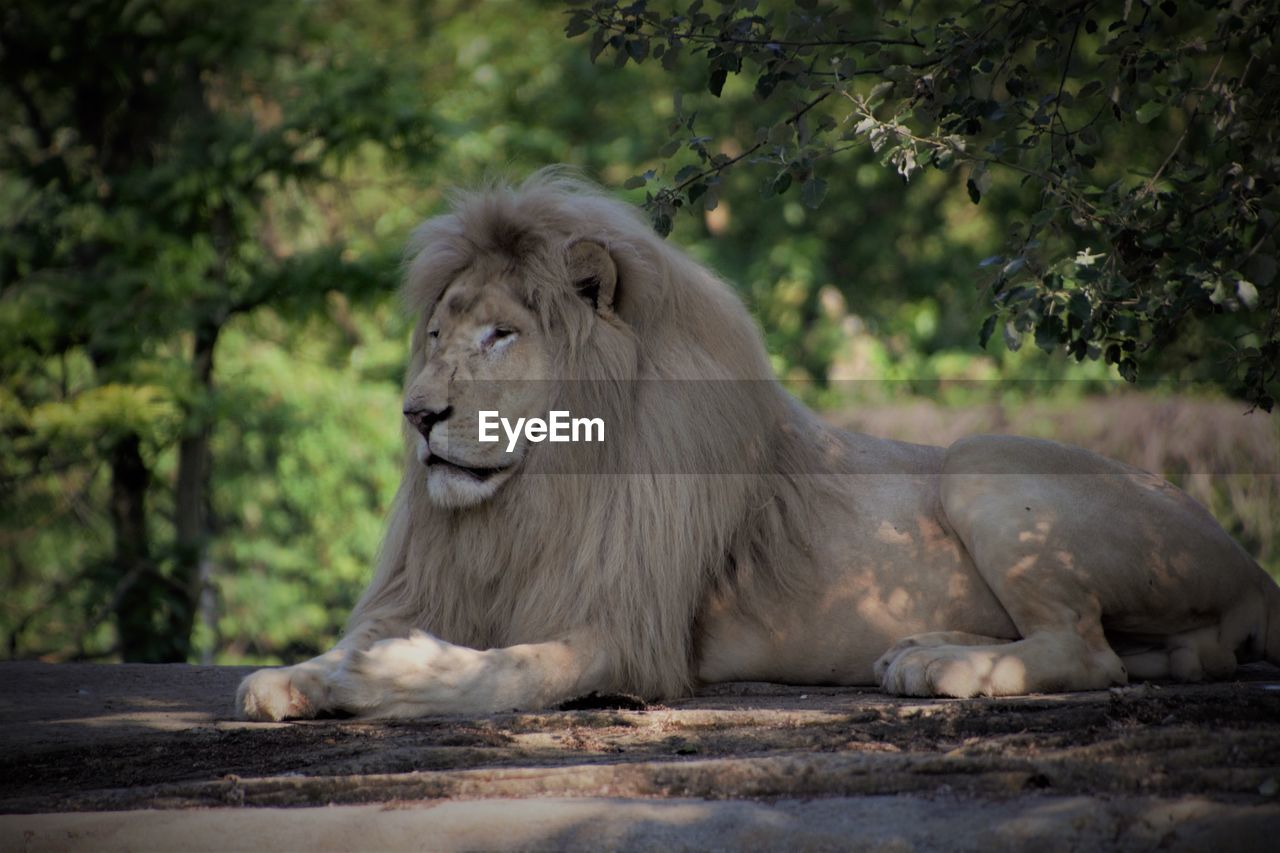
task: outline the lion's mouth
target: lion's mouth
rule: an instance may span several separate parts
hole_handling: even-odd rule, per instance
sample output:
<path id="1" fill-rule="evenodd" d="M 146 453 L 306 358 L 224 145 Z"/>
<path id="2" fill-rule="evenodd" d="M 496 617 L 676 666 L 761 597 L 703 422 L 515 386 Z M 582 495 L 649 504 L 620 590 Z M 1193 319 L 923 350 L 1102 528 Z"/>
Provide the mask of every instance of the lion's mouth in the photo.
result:
<path id="1" fill-rule="evenodd" d="M 428 467 L 439 467 L 443 470 L 450 470 L 463 473 L 480 482 L 485 481 L 511 466 L 489 467 L 471 467 L 457 464 L 432 453 L 425 462 Z"/>

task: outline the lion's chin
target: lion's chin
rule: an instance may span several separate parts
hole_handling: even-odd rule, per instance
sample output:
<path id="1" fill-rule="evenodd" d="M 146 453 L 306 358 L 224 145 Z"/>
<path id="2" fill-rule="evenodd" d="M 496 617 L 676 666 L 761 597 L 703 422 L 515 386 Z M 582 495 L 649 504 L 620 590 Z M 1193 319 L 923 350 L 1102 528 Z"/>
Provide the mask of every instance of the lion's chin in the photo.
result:
<path id="1" fill-rule="evenodd" d="M 460 509 L 475 506 L 489 500 L 511 476 L 515 466 L 498 469 L 468 469 L 433 457 L 427 464 L 427 493 L 432 503 L 445 509 Z"/>

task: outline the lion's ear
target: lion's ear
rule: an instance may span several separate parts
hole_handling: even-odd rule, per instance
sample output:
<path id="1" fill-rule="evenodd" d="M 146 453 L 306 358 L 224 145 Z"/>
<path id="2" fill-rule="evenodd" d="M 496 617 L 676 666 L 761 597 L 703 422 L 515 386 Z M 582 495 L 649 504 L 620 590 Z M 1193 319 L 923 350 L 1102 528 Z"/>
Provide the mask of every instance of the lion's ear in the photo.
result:
<path id="1" fill-rule="evenodd" d="M 589 238 L 579 238 L 569 243 L 566 248 L 568 269 L 571 283 L 580 296 L 599 313 L 611 313 L 613 308 L 618 276 L 617 267 L 607 248 L 601 243 Z"/>

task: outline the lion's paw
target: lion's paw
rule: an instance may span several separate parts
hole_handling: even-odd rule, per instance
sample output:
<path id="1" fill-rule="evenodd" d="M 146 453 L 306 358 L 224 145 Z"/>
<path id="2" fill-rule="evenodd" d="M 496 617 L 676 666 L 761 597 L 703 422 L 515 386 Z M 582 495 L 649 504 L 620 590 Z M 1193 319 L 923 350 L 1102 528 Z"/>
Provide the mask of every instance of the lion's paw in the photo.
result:
<path id="1" fill-rule="evenodd" d="M 960 698 L 1022 691 L 1003 689 L 1004 682 L 1016 677 L 1017 673 L 1002 671 L 1018 667 L 1018 662 L 1011 658 L 1003 661 L 989 649 L 951 645 L 932 646 L 910 645 L 903 648 L 896 647 L 876 662 L 876 673 L 882 688 L 889 693 L 913 696 L 944 696 Z"/>
<path id="2" fill-rule="evenodd" d="M 935 644 L 921 641 L 918 636 L 910 636 L 898 642 L 878 658 L 873 665 L 874 676 L 878 682 L 884 685 L 887 673 L 894 661 L 906 651 L 923 646 L 930 646 Z"/>
<path id="3" fill-rule="evenodd" d="M 258 670 L 246 677 L 239 686 L 236 698 L 236 709 L 241 718 L 256 721 L 278 721 L 288 719 L 303 719 L 315 717 L 320 709 L 315 695 L 316 691 L 313 680 L 291 667 Z"/>

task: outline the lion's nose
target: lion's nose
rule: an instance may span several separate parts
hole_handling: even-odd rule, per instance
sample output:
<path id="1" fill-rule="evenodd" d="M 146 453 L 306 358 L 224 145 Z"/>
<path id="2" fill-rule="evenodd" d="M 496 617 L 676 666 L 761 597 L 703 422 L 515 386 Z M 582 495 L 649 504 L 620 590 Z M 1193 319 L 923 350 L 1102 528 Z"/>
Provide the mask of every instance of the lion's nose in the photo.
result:
<path id="1" fill-rule="evenodd" d="M 411 425 L 419 431 L 424 438 L 429 438 L 430 431 L 436 423 L 447 419 L 452 413 L 452 406 L 439 410 L 433 410 L 424 408 L 418 409 L 404 409 L 404 415 Z"/>

